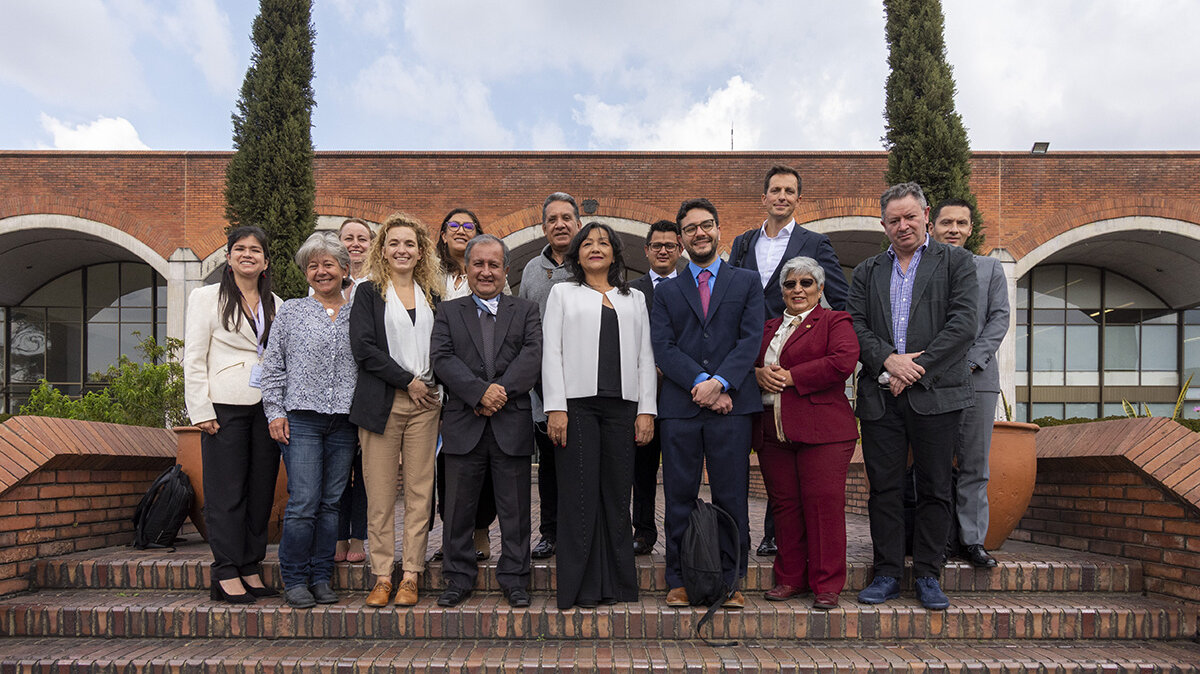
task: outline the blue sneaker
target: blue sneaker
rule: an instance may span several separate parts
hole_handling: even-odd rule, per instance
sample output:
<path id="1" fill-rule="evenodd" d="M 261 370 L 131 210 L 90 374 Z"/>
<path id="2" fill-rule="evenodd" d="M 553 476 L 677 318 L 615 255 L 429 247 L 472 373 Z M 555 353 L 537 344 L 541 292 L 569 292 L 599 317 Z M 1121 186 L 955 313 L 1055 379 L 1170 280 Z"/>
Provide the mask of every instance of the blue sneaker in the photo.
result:
<path id="1" fill-rule="evenodd" d="M 929 610 L 943 610 L 949 607 L 950 601 L 940 587 L 939 581 L 933 577 L 921 577 L 916 579 L 915 584 L 915 589 L 917 598 L 924 607 Z"/>
<path id="2" fill-rule="evenodd" d="M 858 593 L 857 600 L 864 604 L 880 604 L 900 596 L 900 584 L 897 578 L 885 576 L 875 576 L 871 584 Z"/>

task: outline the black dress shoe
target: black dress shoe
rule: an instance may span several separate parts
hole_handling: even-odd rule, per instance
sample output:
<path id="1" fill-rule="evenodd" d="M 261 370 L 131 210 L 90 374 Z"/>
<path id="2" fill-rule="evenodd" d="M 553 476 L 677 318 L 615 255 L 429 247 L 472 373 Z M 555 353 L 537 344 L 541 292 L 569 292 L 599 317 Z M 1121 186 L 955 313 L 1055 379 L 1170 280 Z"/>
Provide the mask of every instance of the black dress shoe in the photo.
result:
<path id="1" fill-rule="evenodd" d="M 473 592 L 469 589 L 464 589 L 452 586 L 444 590 L 437 600 L 437 604 L 442 607 L 452 607 L 456 606 L 468 598 Z"/>
<path id="2" fill-rule="evenodd" d="M 963 553 L 964 557 L 975 567 L 980 568 L 994 568 L 998 566 L 997 560 L 986 552 L 983 546 L 978 544 L 965 546 Z"/>
<path id="3" fill-rule="evenodd" d="M 287 604 L 293 608 L 302 609 L 307 609 L 316 606 L 317 602 L 311 591 L 305 585 L 299 585 L 285 589 L 284 596 Z"/>
<path id="4" fill-rule="evenodd" d="M 556 550 L 556 542 L 542 538 L 535 547 L 531 550 L 531 557 L 535 559 L 543 559 L 548 558 L 554 555 Z"/>
<path id="5" fill-rule="evenodd" d="M 247 592 L 254 597 L 261 598 L 273 597 L 277 596 L 281 593 L 276 589 L 264 586 L 262 587 L 254 587 L 249 585 L 245 585 Z"/>
<path id="6" fill-rule="evenodd" d="M 504 589 L 504 594 L 510 606 L 514 608 L 525 608 L 530 606 L 531 599 L 527 591 L 521 588 Z"/>
<path id="7" fill-rule="evenodd" d="M 646 555 L 651 553 L 654 545 L 654 542 L 642 537 L 638 537 L 634 539 L 633 550 L 635 555 Z"/>
<path id="8" fill-rule="evenodd" d="M 777 548 L 774 537 L 764 537 L 757 548 L 756 553 L 757 556 L 771 556 L 777 554 Z"/>
<path id="9" fill-rule="evenodd" d="M 337 603 L 338 599 L 337 594 L 332 589 L 329 582 L 325 581 L 309 587 L 310 592 L 318 604 L 332 604 Z"/>
<path id="10" fill-rule="evenodd" d="M 245 592 L 238 594 L 230 594 L 226 592 L 220 584 L 217 579 L 213 579 L 210 588 L 210 599 L 217 601 L 222 601 L 233 604 L 251 604 L 255 603 L 255 596 L 249 592 Z"/>

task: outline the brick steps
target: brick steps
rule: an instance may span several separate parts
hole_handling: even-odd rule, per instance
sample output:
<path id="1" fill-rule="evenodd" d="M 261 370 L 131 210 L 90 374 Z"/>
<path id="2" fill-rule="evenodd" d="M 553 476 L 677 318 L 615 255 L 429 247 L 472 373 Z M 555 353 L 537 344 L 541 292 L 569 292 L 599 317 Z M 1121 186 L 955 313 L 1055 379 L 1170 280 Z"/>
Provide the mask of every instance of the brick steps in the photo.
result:
<path id="1" fill-rule="evenodd" d="M 943 588 L 950 593 L 978 591 L 1069 592 L 1125 592 L 1142 590 L 1142 566 L 1138 563 L 1118 558 L 1011 543 L 995 555 L 1002 564 L 995 570 L 977 570 L 965 562 L 951 561 L 945 567 L 942 578 Z M 208 588 L 208 566 L 212 559 L 206 545 L 194 543 L 181 546 L 174 552 L 111 549 L 38 560 L 34 570 L 36 586 L 46 588 L 91 588 L 172 590 L 199 590 Z M 643 592 L 667 592 L 662 552 L 637 558 L 639 586 Z M 337 564 L 333 585 L 344 591 L 369 591 L 375 582 L 367 564 Z M 773 587 L 772 559 L 751 556 L 747 576 L 742 585 L 747 591 L 764 591 Z M 530 589 L 535 592 L 551 592 L 554 588 L 554 559 L 534 562 Z M 861 559 L 850 559 L 846 592 L 854 593 L 869 584 L 872 574 L 869 561 Z M 476 589 L 499 591 L 494 574 L 497 559 L 496 555 L 482 565 Z M 425 592 L 442 590 L 441 562 L 431 562 L 420 583 Z M 265 566 L 266 579 L 278 585 L 278 562 L 272 550 Z M 909 577 L 904 586 L 912 585 Z"/>
<path id="2" fill-rule="evenodd" d="M 640 601 L 588 610 L 558 611 L 551 595 L 536 592 L 530 609 L 511 609 L 498 593 L 478 594 L 452 610 L 436 606 L 433 596 L 424 596 L 416 607 L 373 609 L 363 606 L 364 593 L 347 593 L 338 604 L 297 611 L 272 598 L 247 607 L 216 604 L 203 593 L 180 591 L 49 590 L 9 599 L 0 606 L 0 632 L 3 636 L 268 638 L 431 639 L 687 639 L 702 612 L 699 608 L 669 609 L 658 594 L 643 595 Z M 745 610 L 718 612 L 711 624 L 715 638 L 806 639 L 1176 639 L 1196 636 L 1198 606 L 1128 593 L 972 593 L 953 596 L 951 608 L 944 612 L 926 611 L 909 594 L 879 607 L 858 605 L 847 595 L 840 610 L 825 612 L 809 609 L 807 601 L 769 602 L 756 593 L 748 596 Z"/>
<path id="3" fill-rule="evenodd" d="M 902 644 L 855 641 L 851 642 L 757 641 L 719 649 L 695 641 L 659 644 L 624 640 L 515 642 L 481 640 L 391 643 L 357 640 L 309 640 L 211 639 L 194 641 L 151 639 L 95 640 L 67 638 L 5 639 L 0 657 L 0 671 L 51 672 L 58 674 L 114 674 L 133 671 L 220 672 L 227 674 L 289 674 L 299 671 L 337 672 L 341 674 L 379 674 L 385 672 L 486 672 L 518 670 L 526 672 L 588 671 L 633 672 L 790 672 L 880 674 L 931 669 L 950 672 L 1002 672 L 1009 674 L 1096 672 L 1115 674 L 1157 672 L 1184 674 L 1200 672 L 1200 644 L 1178 641 L 1143 644 L 1094 640 L 1082 644 L 1058 641 L 929 642 L 912 640 Z"/>

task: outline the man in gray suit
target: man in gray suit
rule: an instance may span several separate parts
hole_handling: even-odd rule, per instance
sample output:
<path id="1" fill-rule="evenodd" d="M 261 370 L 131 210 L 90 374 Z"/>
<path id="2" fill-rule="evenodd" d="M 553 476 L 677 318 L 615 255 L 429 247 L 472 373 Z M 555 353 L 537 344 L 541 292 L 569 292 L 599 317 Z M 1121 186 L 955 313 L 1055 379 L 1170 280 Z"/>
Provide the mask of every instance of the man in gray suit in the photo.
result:
<path id="1" fill-rule="evenodd" d="M 433 370 L 448 392 L 443 409 L 443 424 L 455 432 L 444 434 L 442 452 L 446 458 L 446 494 L 443 541 L 445 589 L 437 601 L 441 607 L 456 606 L 471 594 L 478 573 L 473 538 L 475 516 L 482 484 L 489 468 L 496 485 L 505 485 L 495 493 L 501 533 L 501 553 L 495 575 L 511 607 L 529 607 L 531 508 L 531 462 L 534 432 L 529 393 L 541 375 L 542 337 L 539 307 L 533 302 L 503 294 L 510 252 L 500 240 L 484 233 L 470 240 L 465 254 L 467 281 L 473 294 L 442 303 L 435 320 L 430 348 Z"/>
<path id="2" fill-rule="evenodd" d="M 989 519 L 987 493 L 989 452 L 995 410 L 1000 390 L 999 373 L 994 357 L 1009 328 L 1009 306 L 1006 279 L 998 259 L 974 255 L 978 287 L 977 331 L 966 357 L 975 393 L 975 406 L 965 410 L 955 454 L 957 468 L 955 478 L 957 537 L 952 530 L 950 545 L 975 567 L 990 568 L 997 566 L 996 560 L 985 551 L 984 544 Z M 962 248 L 972 231 L 973 207 L 966 200 L 950 199 L 942 202 L 933 210 L 930 236 L 934 241 Z"/>
<path id="3" fill-rule="evenodd" d="M 927 609 L 940 610 L 950 605 L 938 582 L 950 521 L 951 467 L 955 442 L 964 409 L 975 404 L 965 356 L 976 332 L 977 280 L 970 252 L 930 240 L 927 234 L 929 207 L 920 186 L 911 182 L 891 186 L 881 197 L 882 224 L 891 244 L 886 251 L 862 262 L 854 271 L 847 304 L 860 345 L 862 366 L 857 383 L 856 415 L 860 418 L 864 459 L 870 486 L 868 509 L 874 554 L 874 581 L 857 596 L 861 603 L 878 604 L 899 596 L 905 551 L 903 508 L 903 485 L 910 446 L 915 466 L 917 500 L 913 540 L 913 563 L 917 598 Z"/>

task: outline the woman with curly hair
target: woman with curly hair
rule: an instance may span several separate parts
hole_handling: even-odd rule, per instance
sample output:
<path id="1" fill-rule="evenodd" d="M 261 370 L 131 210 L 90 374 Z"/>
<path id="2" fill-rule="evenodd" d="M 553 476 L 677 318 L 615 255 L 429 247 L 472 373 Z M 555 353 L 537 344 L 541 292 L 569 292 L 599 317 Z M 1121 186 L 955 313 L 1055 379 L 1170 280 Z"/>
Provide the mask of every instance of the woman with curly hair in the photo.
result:
<path id="1" fill-rule="evenodd" d="M 350 329 L 351 348 L 358 365 L 358 382 L 350 412 L 350 421 L 359 427 L 368 504 L 368 532 L 370 565 L 377 582 L 366 600 L 367 606 L 384 607 L 391 596 L 395 545 L 395 504 L 397 473 L 402 464 L 404 475 L 405 513 L 402 554 L 403 575 L 394 602 L 404 607 L 417 604 L 417 575 L 424 571 L 434 480 L 435 451 L 441 403 L 440 389 L 434 383 L 429 352 L 435 309 L 442 289 L 440 265 L 428 230 L 417 218 L 398 212 L 386 218 L 368 253 L 367 270 L 369 281 L 361 284 L 356 291 Z"/>

